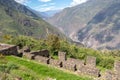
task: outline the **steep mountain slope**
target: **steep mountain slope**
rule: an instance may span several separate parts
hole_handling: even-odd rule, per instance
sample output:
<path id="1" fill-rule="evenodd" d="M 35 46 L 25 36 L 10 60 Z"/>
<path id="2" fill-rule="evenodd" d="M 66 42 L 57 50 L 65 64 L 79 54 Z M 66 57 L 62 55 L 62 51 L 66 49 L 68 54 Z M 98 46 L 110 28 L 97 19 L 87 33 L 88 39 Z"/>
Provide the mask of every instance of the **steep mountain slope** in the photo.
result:
<path id="1" fill-rule="evenodd" d="M 38 16 L 45 20 L 53 16 L 57 13 L 61 11 L 62 10 L 53 10 L 42 12 L 34 10 L 29 8 L 31 11 L 32 11 Z"/>
<path id="2" fill-rule="evenodd" d="M 45 37 L 46 34 L 52 32 L 50 33 L 54 33 L 62 35 L 60 31 L 46 22 L 36 14 L 29 9 L 25 6 L 15 2 L 14 0 L 0 0 L 0 34 L 8 34 L 19 35 L 19 34 L 23 35 L 32 36 L 36 37 L 41 38 Z"/>
<path id="3" fill-rule="evenodd" d="M 47 18 L 49 18 L 55 15 L 55 14 L 60 12 L 62 10 L 48 10 L 50 11 L 41 12 L 41 14 L 47 14 L 44 16 L 48 15 Z"/>
<path id="4" fill-rule="evenodd" d="M 57 14 L 53 17 L 49 19 L 48 18 L 48 22 L 55 26 L 60 28 L 62 30 L 68 35 L 71 36 L 75 34 L 79 29 L 81 29 L 86 26 L 87 23 L 100 11 L 104 8 L 112 4 L 113 3 L 115 3 L 119 1 L 120 0 L 87 0 L 89 1 L 83 4 L 81 4 L 77 6 L 64 9 L 63 11 Z"/>
<path id="5" fill-rule="evenodd" d="M 97 14 L 88 24 L 84 29 L 80 30 L 78 34 L 79 38 L 79 40 L 89 47 L 91 47 L 97 49 L 120 49 L 120 40 L 119 35 L 120 37 L 120 0 L 119 1 L 118 3 L 115 3 L 111 5 L 111 6 L 105 9 L 104 9 Z"/>

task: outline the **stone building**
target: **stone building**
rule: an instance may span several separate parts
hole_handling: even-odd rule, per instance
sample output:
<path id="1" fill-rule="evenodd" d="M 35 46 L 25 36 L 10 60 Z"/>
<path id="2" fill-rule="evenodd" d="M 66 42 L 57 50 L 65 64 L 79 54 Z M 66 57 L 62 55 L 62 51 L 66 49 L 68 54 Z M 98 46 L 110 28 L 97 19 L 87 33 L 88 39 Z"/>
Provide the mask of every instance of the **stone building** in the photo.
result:
<path id="1" fill-rule="evenodd" d="M 96 57 L 91 56 L 87 56 L 86 61 L 86 66 L 93 68 L 96 67 Z"/>
<path id="2" fill-rule="evenodd" d="M 50 55 L 48 50 L 40 50 L 42 51 L 37 51 L 31 52 L 29 53 L 35 55 L 33 56 L 38 56 L 49 57 Z"/>
<path id="3" fill-rule="evenodd" d="M 17 46 L 13 45 L 5 44 L 0 44 L 0 54 L 7 55 L 18 55 L 18 53 Z"/>
<path id="4" fill-rule="evenodd" d="M 67 59 L 66 52 L 58 52 L 58 57 L 59 61 L 66 61 Z"/>

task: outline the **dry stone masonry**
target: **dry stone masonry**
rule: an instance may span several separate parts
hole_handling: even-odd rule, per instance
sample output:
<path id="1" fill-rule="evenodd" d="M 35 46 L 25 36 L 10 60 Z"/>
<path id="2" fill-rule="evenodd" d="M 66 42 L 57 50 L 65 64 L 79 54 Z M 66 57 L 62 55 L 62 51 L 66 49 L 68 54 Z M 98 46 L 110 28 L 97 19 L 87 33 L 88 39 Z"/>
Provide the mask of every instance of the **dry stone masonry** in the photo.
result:
<path id="1" fill-rule="evenodd" d="M 66 55 L 66 53 L 64 52 L 58 52 L 58 59 L 53 59 L 51 58 L 48 50 L 34 51 L 32 51 L 28 48 L 26 47 L 22 49 L 24 50 L 19 50 L 18 49 L 17 46 L 13 45 L 4 44 L 0 44 L 0 54 L 7 55 L 13 55 L 17 56 L 18 54 L 18 50 L 19 51 L 19 53 L 22 53 L 22 56 L 26 57 L 26 58 L 34 60 L 39 62 L 42 63 L 48 64 L 53 66 L 63 68 L 69 70 L 74 71 L 81 75 L 82 74 L 83 74 L 96 77 L 101 77 L 98 79 L 103 80 L 120 80 L 120 61 L 115 61 L 114 66 L 114 70 L 109 70 L 104 73 L 105 74 L 100 74 L 100 70 L 97 68 L 96 67 L 96 58 L 92 56 L 87 56 L 86 60 L 85 61 L 83 60 L 75 59 L 71 58 L 67 58 Z"/>
<path id="2" fill-rule="evenodd" d="M 54 66 L 63 68 L 68 70 L 75 71 L 79 74 L 84 74 L 97 77 L 101 74 L 100 73 L 99 69 L 96 68 L 96 58 L 91 56 L 88 56 L 86 60 L 86 64 L 85 61 L 77 59 L 69 58 L 67 59 L 66 57 L 66 53 L 64 52 L 58 52 L 58 60 L 52 59 L 51 59 L 49 55 L 49 51 L 44 50 L 42 51 L 32 52 L 26 53 L 26 51 L 23 55 L 30 59 L 33 59 L 39 62 L 46 63 L 44 64 L 49 64 Z"/>
<path id="3" fill-rule="evenodd" d="M 17 46 L 13 45 L 4 44 L 0 44 L 0 54 L 7 55 L 17 55 L 18 53 Z"/>
<path id="4" fill-rule="evenodd" d="M 105 74 L 104 73 L 102 79 L 107 80 L 120 80 L 120 61 L 115 61 L 114 66 L 114 70 L 113 71 L 111 70 L 106 71 Z"/>

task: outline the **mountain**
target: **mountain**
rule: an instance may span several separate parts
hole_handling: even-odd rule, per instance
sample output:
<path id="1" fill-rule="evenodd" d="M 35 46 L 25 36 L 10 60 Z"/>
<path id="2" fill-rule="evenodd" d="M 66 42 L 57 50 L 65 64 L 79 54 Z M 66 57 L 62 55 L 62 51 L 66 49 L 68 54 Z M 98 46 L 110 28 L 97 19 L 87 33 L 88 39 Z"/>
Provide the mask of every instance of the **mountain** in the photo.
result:
<path id="1" fill-rule="evenodd" d="M 45 17 L 47 14 L 47 18 L 53 17 L 55 14 L 60 12 L 62 10 L 48 10 L 50 11 L 41 12 L 41 14 L 46 14 Z"/>
<path id="2" fill-rule="evenodd" d="M 79 40 L 84 43 L 87 47 L 91 47 L 97 49 L 107 49 L 111 50 L 116 49 L 120 49 L 120 40 L 119 35 L 120 37 L 120 0 L 117 1 L 119 2 L 115 3 L 114 3 L 110 6 L 104 9 L 94 16 L 92 20 L 88 22 L 87 26 L 78 32 Z"/>
<path id="3" fill-rule="evenodd" d="M 65 9 L 59 13 L 56 14 L 56 15 L 49 19 L 47 21 L 51 24 L 57 27 L 64 32 L 64 33 L 72 38 L 77 38 L 73 35 L 75 35 L 77 31 L 85 27 L 90 20 L 100 11 L 106 7 L 110 6 L 112 4 L 117 2 L 118 1 L 120 0 L 89 0 L 85 3 L 81 4 L 74 7 L 69 7 Z"/>
<path id="4" fill-rule="evenodd" d="M 53 10 L 42 12 L 37 11 L 33 10 L 31 10 L 43 19 L 45 20 L 52 17 L 57 13 L 61 11 L 62 10 Z"/>
<path id="5" fill-rule="evenodd" d="M 18 3 L 13 0 L 0 0 L 0 35 L 8 34 L 17 35 L 24 35 L 31 36 L 39 38 L 41 38 L 45 37 L 48 33 L 53 33 L 61 35 L 63 35 L 58 29 L 52 26 L 48 23 L 45 21 L 39 16 L 27 7 Z"/>

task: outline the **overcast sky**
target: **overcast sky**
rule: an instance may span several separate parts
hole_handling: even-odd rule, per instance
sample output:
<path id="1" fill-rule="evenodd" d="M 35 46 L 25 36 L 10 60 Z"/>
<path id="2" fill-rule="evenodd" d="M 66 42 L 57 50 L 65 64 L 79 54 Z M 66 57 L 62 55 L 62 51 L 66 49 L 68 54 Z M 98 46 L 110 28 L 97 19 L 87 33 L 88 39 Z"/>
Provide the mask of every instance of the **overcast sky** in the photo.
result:
<path id="1" fill-rule="evenodd" d="M 25 5 L 30 7 L 30 8 L 34 9 L 38 11 L 45 12 L 43 11 L 55 10 L 64 9 L 62 8 L 74 6 L 82 3 L 84 3 L 88 0 L 14 0 L 17 2 Z"/>

